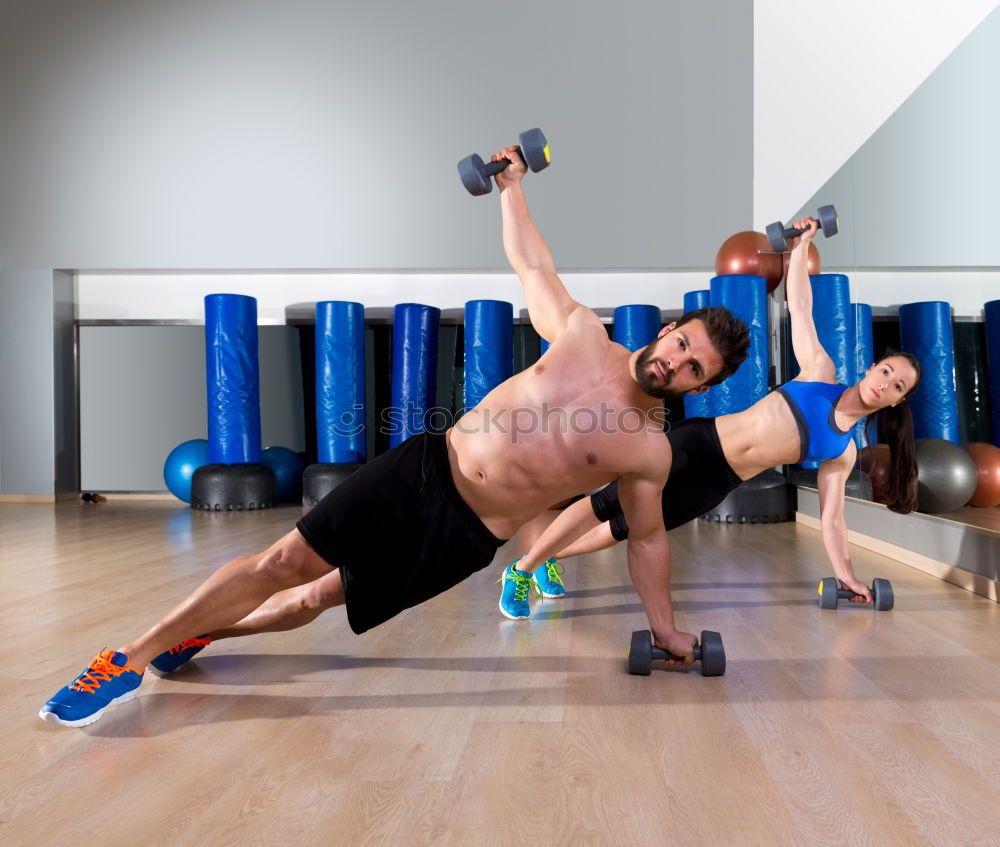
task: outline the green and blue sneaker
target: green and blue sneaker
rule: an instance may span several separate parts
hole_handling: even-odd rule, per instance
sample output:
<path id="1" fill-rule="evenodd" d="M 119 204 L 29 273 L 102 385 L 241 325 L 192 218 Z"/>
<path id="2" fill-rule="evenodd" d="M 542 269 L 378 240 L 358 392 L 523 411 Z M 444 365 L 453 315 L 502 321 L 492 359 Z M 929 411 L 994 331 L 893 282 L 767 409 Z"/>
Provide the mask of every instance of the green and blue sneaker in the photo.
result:
<path id="1" fill-rule="evenodd" d="M 135 697 L 143 676 L 144 669 L 135 668 L 126 654 L 109 649 L 98 654 L 88 668 L 76 678 L 73 683 L 60 689 L 40 710 L 39 717 L 43 720 L 65 726 L 82 727 L 97 721 L 108 707 L 125 702 Z"/>
<path id="2" fill-rule="evenodd" d="M 508 618 L 516 620 L 529 618 L 530 613 L 528 595 L 531 590 L 537 591 L 532 574 L 517 571 L 514 566 L 517 560 L 507 566 L 498 582 L 503 583 L 501 598 L 499 604 L 500 611 Z"/>
<path id="3" fill-rule="evenodd" d="M 546 598 L 557 598 L 565 596 L 566 590 L 561 576 L 563 569 L 556 558 L 550 558 L 539 567 L 534 574 L 534 580 L 542 596 Z"/>
<path id="4" fill-rule="evenodd" d="M 152 659 L 150 663 L 150 670 L 155 674 L 161 676 L 171 673 L 186 663 L 198 653 L 211 643 L 212 639 L 207 635 L 202 635 L 184 641 Z"/>

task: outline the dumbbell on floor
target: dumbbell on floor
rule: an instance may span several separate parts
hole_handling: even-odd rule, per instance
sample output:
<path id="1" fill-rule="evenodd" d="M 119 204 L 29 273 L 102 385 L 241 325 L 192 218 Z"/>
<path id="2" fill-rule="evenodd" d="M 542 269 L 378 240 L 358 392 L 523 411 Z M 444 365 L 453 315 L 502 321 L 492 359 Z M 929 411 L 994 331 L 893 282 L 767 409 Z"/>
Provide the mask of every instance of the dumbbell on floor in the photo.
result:
<path id="1" fill-rule="evenodd" d="M 836 577 L 829 577 L 821 580 L 818 589 L 820 607 L 826 609 L 837 609 L 840 600 L 849 600 L 855 597 L 862 596 L 850 590 L 841 588 Z M 894 597 L 891 584 L 888 579 L 875 578 L 870 588 L 873 608 L 877 611 L 892 610 L 894 603 Z"/>
<path id="2" fill-rule="evenodd" d="M 805 230 L 784 227 L 781 221 L 777 221 L 768 225 L 765 230 L 771 248 L 777 252 L 786 252 L 788 248 L 788 240 L 802 234 Z M 817 214 L 820 229 L 826 237 L 831 237 L 838 232 L 838 219 L 836 210 L 833 205 L 827 205 L 819 208 Z"/>
<path id="3" fill-rule="evenodd" d="M 511 161 L 505 158 L 497 162 L 486 163 L 478 154 L 472 154 L 458 162 L 458 170 L 463 184 L 470 193 L 476 196 L 483 195 L 491 192 L 493 185 L 491 177 L 503 171 Z M 547 167 L 551 161 L 549 148 L 544 135 L 540 129 L 535 128 L 520 133 L 518 150 L 531 172 L 537 172 Z"/>
<path id="4" fill-rule="evenodd" d="M 680 657 L 653 645 L 651 632 L 647 630 L 633 631 L 628 657 L 628 665 L 630 674 L 651 675 L 652 660 L 680 659 Z M 725 674 L 726 658 L 721 636 L 718 632 L 702 631 L 699 645 L 694 647 L 694 659 L 701 662 L 701 675 L 706 676 L 716 676 Z"/>

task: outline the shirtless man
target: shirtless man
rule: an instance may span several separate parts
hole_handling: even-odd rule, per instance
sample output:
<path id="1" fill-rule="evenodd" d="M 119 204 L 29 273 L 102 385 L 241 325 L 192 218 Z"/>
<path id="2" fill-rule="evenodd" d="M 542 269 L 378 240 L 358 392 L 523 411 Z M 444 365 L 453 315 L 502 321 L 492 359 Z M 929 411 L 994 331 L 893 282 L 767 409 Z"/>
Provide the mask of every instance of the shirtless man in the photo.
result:
<path id="1" fill-rule="evenodd" d="M 692 662 L 695 637 L 676 630 L 669 596 L 664 590 L 669 581 L 667 542 L 659 502 L 672 457 L 663 448 L 660 398 L 700 391 L 732 374 L 745 357 L 749 342 L 745 325 L 725 310 L 700 310 L 665 328 L 646 349 L 632 353 L 610 341 L 598 316 L 571 298 L 556 273 L 548 247 L 531 221 L 520 183 L 526 169 L 515 147 L 494 155 L 513 162 L 495 178 L 500 189 L 505 251 L 523 285 L 532 325 L 552 346 L 533 368 L 507 379 L 445 434 L 422 433 L 380 456 L 348 478 L 299 521 L 295 528 L 263 552 L 235 559 L 210 576 L 198 589 L 145 633 L 113 650 L 102 651 L 87 669 L 41 708 L 41 719 L 68 726 L 86 726 L 99 718 L 108 706 L 134 698 L 148 664 L 163 673 L 177 668 L 213 639 L 289 629 L 306 624 L 327 608 L 344 604 L 352 631 L 361 633 L 442 592 L 489 564 L 506 538 L 549 505 L 620 478 L 621 503 L 631 525 L 628 554 L 634 584 L 645 607 L 657 645 Z"/>
<path id="2" fill-rule="evenodd" d="M 837 383 L 834 363 L 819 342 L 812 314 L 812 292 L 807 270 L 807 248 L 819 225 L 812 219 L 799 220 L 794 226 L 805 233 L 794 242 L 786 284 L 793 348 L 801 369 L 799 375 L 742 412 L 713 418 L 688 418 L 670 428 L 667 444 L 674 458 L 662 497 L 663 522 L 668 531 L 709 511 L 739 484 L 776 465 L 812 460 L 821 462 L 817 480 L 824 545 L 841 586 L 857 593 L 852 602 L 871 603 L 870 589 L 857 578 L 850 560 L 844 514 L 845 483 L 856 461 L 853 425 L 867 416 L 878 425 L 881 442 L 889 444 L 893 459 L 886 493 L 890 510 L 905 513 L 915 509 L 917 473 L 912 420 L 906 398 L 921 382 L 921 365 L 912 355 L 894 350 L 870 366 L 863 379 L 850 387 Z M 631 522 L 623 511 L 617 482 L 557 513 L 543 513 L 521 532 L 522 548 L 529 552 L 516 562 L 507 582 L 517 584 L 517 594 L 505 583 L 499 610 L 507 617 L 521 619 L 529 617 L 528 593 L 532 591 L 549 598 L 565 595 L 558 559 L 604 549 L 631 536 Z"/>

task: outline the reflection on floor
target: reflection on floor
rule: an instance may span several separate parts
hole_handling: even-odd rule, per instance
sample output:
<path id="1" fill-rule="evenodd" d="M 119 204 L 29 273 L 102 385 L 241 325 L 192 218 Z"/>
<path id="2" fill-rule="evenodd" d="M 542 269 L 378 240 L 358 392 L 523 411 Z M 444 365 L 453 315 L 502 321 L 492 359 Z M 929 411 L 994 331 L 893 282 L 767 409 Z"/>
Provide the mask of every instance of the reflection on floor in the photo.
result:
<path id="1" fill-rule="evenodd" d="M 951 512 L 937 514 L 934 516 L 994 531 L 1000 533 L 1000 507 L 988 508 L 980 508 L 967 506 Z"/>

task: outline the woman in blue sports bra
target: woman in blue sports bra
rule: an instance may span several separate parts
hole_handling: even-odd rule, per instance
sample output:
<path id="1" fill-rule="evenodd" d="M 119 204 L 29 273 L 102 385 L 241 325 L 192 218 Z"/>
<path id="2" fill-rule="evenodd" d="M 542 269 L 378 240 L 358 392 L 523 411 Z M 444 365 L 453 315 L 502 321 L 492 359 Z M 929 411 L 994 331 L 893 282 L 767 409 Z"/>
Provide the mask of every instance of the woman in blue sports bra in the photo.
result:
<path id="1" fill-rule="evenodd" d="M 664 521 L 668 530 L 712 509 L 739 483 L 775 466 L 809 460 L 819 461 L 818 486 L 824 544 L 840 584 L 861 596 L 855 602 L 871 602 L 870 589 L 856 577 L 848 552 L 847 529 L 844 517 L 845 483 L 857 459 L 852 430 L 860 419 L 868 417 L 867 428 L 878 427 L 880 441 L 889 445 L 893 459 L 886 488 L 889 509 L 905 514 L 915 509 L 917 475 L 912 419 L 905 398 L 920 384 L 921 366 L 909 353 L 892 352 L 870 366 L 861 381 L 850 387 L 837 383 L 834 363 L 819 341 L 812 315 L 812 292 L 807 269 L 807 249 L 819 226 L 809 217 L 794 224 L 803 232 L 792 248 L 786 284 L 793 348 L 802 372 L 743 412 L 713 418 L 685 419 L 668 433 L 673 453 L 671 473 L 663 493 Z M 553 522 L 551 512 L 532 523 L 523 535 L 530 550 L 518 563 L 519 570 L 533 571 L 545 562 L 545 597 L 558 596 L 550 586 L 552 574 L 561 571 L 550 556 L 562 558 L 606 548 L 627 537 L 628 529 L 617 495 L 615 482 L 606 488 L 560 512 Z"/>

